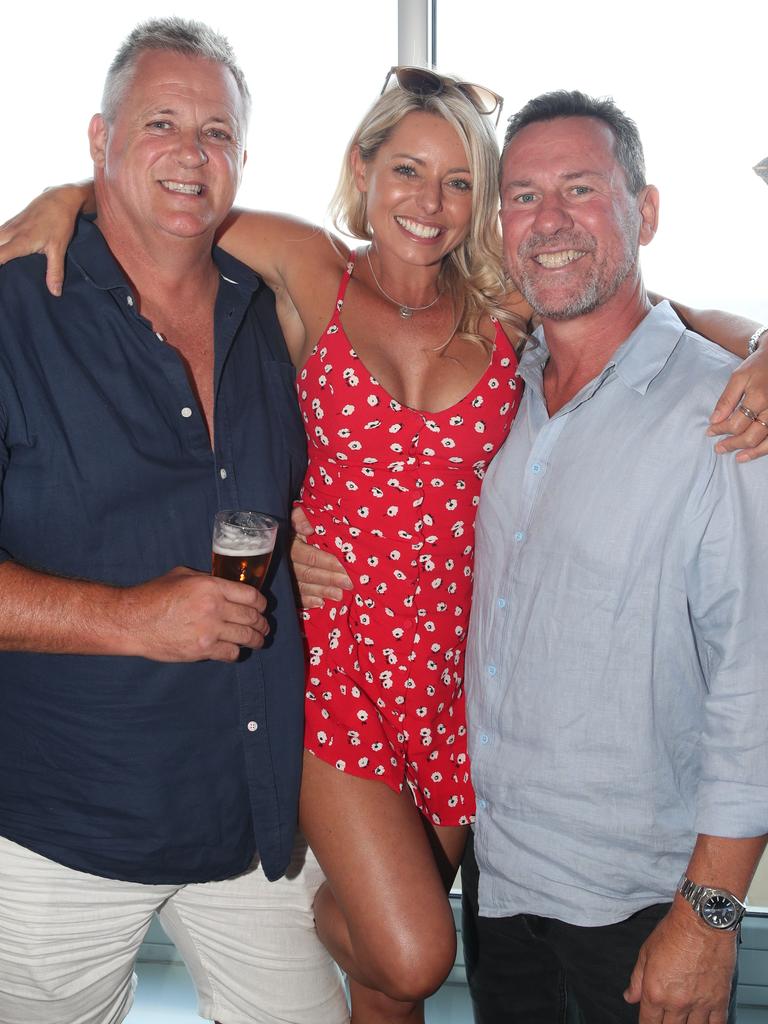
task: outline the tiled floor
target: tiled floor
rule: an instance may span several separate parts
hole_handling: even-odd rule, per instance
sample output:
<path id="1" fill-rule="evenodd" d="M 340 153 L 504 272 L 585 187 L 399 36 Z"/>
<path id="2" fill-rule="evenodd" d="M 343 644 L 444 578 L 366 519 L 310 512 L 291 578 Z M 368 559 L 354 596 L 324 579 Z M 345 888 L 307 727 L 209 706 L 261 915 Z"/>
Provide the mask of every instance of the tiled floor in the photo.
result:
<path id="1" fill-rule="evenodd" d="M 125 1024 L 201 1024 L 196 1014 L 196 1001 L 193 989 L 183 965 L 176 963 L 139 963 L 137 970 L 139 981 L 135 1004 Z M 471 1024 L 472 1018 L 468 993 L 464 985 L 448 983 L 428 1001 L 426 1019 L 428 1024 Z"/>

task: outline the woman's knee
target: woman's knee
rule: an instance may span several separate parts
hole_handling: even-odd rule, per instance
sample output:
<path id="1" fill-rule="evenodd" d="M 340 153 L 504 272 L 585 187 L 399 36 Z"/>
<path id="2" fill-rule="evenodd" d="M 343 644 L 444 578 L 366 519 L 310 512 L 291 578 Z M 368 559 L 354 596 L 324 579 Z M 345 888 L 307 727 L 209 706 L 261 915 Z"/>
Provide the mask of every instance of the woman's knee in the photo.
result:
<path id="1" fill-rule="evenodd" d="M 454 929 L 409 935 L 405 928 L 400 932 L 380 939 L 358 959 L 367 977 L 367 983 L 389 998 L 404 1003 L 421 1001 L 431 995 L 442 985 L 454 964 L 456 952 L 456 935 Z"/>
<path id="2" fill-rule="evenodd" d="M 387 997 L 404 1002 L 422 1000 L 438 989 L 453 967 L 456 953 L 456 934 L 452 915 L 447 903 L 417 917 L 411 917 L 406 913 L 371 912 L 370 917 L 351 926 L 345 919 L 327 882 L 318 891 L 314 905 L 317 928 L 321 938 L 330 950 L 347 948 L 352 952 L 353 961 L 344 965 L 349 974 L 365 986 L 382 993 Z"/>

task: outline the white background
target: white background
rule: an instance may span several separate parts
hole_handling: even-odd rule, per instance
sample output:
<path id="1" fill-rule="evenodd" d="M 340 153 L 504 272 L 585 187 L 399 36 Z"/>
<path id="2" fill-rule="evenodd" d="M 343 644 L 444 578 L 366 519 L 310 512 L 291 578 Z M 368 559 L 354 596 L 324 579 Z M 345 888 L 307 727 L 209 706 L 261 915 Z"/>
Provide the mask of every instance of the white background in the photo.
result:
<path id="1" fill-rule="evenodd" d="M 768 290 L 765 286 L 768 189 L 750 169 L 768 153 L 765 35 L 760 3 L 748 0 L 715 3 L 667 0 L 523 3 L 512 0 L 439 0 L 437 66 L 494 88 L 506 97 L 505 116 L 538 92 L 563 87 L 610 95 L 638 122 L 646 145 L 649 176 L 662 192 L 662 224 L 656 240 L 643 256 L 649 286 L 694 305 L 728 307 L 768 321 Z M 231 37 L 255 98 L 242 203 L 323 220 L 345 143 L 362 112 L 378 93 L 389 65 L 397 62 L 396 0 L 284 0 L 216 3 L 185 0 L 183 5 L 141 1 L 114 8 L 88 0 L 71 0 L 67 5 L 9 3 L 2 17 L 3 58 L 0 64 L 0 111 L 4 128 L 1 221 L 12 214 L 43 186 L 89 174 L 86 130 L 90 115 L 98 108 L 106 66 L 124 35 L 142 18 L 176 13 L 205 20 Z"/>

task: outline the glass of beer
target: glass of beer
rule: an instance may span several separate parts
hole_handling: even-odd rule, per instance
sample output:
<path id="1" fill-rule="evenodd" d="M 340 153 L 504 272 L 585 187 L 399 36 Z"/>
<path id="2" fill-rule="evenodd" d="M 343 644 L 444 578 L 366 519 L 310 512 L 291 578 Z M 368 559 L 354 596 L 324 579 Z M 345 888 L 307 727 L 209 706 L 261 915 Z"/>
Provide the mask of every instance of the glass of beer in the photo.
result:
<path id="1" fill-rule="evenodd" d="M 245 583 L 260 589 L 267 572 L 276 540 L 278 525 L 276 520 L 263 513 L 241 510 L 226 510 L 215 513 L 213 536 L 212 575 L 230 580 Z"/>

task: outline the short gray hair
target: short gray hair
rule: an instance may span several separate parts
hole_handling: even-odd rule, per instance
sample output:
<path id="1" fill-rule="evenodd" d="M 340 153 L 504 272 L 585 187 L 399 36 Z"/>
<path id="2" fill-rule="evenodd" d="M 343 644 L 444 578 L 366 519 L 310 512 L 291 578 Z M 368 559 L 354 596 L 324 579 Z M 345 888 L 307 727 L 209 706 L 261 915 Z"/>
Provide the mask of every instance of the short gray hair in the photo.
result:
<path id="1" fill-rule="evenodd" d="M 144 51 L 167 51 L 205 59 L 225 66 L 233 75 L 242 100 L 246 124 L 250 110 L 251 98 L 244 74 L 238 64 L 232 46 L 226 38 L 201 22 L 174 17 L 149 20 L 138 25 L 124 41 L 111 64 L 106 77 L 102 98 L 102 115 L 108 123 L 113 122 L 122 98 L 134 75 L 137 61 Z"/>
<path id="2" fill-rule="evenodd" d="M 615 144 L 614 151 L 617 160 L 625 172 L 628 188 L 633 195 L 637 195 L 647 184 L 643 149 L 636 123 L 619 109 L 610 97 L 594 98 L 578 91 L 559 90 L 547 93 L 530 100 L 515 114 L 511 117 L 505 135 L 502 159 L 512 139 L 524 128 L 530 124 L 571 117 L 590 117 L 601 121 L 606 124 L 613 134 Z"/>

